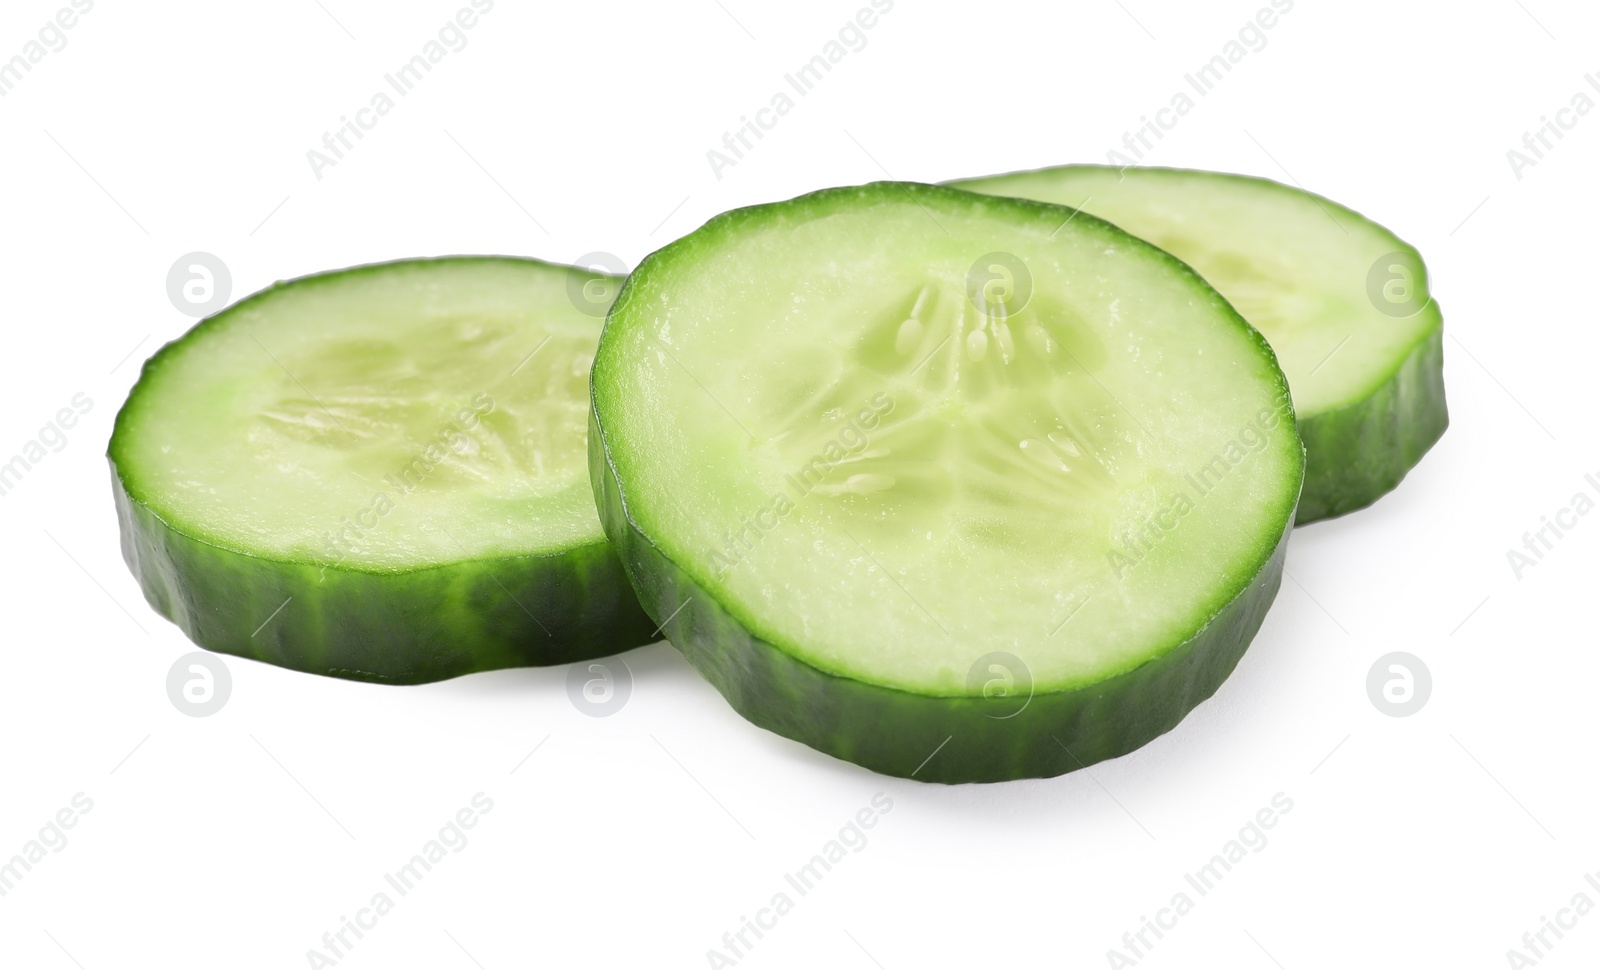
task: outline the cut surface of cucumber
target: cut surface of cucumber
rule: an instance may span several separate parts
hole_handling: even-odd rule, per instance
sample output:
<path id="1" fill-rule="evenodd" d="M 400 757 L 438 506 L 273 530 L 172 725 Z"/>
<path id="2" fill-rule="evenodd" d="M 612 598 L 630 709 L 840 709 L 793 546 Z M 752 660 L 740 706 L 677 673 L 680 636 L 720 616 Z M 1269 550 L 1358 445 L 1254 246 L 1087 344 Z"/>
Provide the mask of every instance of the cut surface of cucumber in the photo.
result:
<path id="1" fill-rule="evenodd" d="M 591 464 L 600 515 L 644 605 L 670 638 L 748 720 L 883 773 L 950 782 L 1056 775 L 1133 749 L 1172 727 L 1222 682 L 1249 642 L 1275 592 L 1304 467 L 1285 381 L 1265 341 L 1186 265 L 1104 222 L 1055 206 L 906 183 L 878 183 L 729 212 L 647 258 L 629 279 L 608 318 L 592 374 Z"/>
<path id="2" fill-rule="evenodd" d="M 152 604 L 202 646 L 318 673 L 394 683 L 417 683 L 484 669 L 582 659 L 646 643 L 653 627 L 640 610 L 596 517 L 588 481 L 585 443 L 589 368 L 601 321 L 581 311 L 568 293 L 597 279 L 588 271 L 515 258 L 459 257 L 364 266 L 278 284 L 209 318 L 152 357 L 119 414 L 109 448 L 125 558 Z M 614 295 L 620 279 L 599 277 Z"/>
<path id="3" fill-rule="evenodd" d="M 1289 379 L 1307 453 L 1307 478 L 1297 518 L 1301 524 L 1363 508 L 1394 488 L 1443 433 L 1448 423 L 1442 373 L 1442 316 L 1428 290 L 1426 270 L 1418 252 L 1383 227 L 1330 200 L 1267 179 L 1191 170 L 1074 165 L 950 183 L 970 191 L 1032 199 L 1081 208 L 1157 245 L 1193 266 L 1268 339 Z"/>

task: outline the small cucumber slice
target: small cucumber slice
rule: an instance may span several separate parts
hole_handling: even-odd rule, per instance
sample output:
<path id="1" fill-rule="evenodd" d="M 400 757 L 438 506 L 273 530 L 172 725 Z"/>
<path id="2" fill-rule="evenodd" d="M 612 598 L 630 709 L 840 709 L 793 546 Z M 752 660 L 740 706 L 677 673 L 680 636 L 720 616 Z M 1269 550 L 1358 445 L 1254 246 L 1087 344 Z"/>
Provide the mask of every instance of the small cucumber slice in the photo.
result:
<path id="1" fill-rule="evenodd" d="M 109 449 L 124 556 L 152 606 L 204 647 L 305 671 L 396 684 L 431 681 L 480 670 L 581 660 L 648 642 L 652 630 L 603 535 L 590 495 L 585 456 L 588 372 L 601 321 L 568 296 L 597 279 L 587 271 L 518 259 L 462 257 L 365 266 L 275 285 L 202 322 L 150 359 L 117 418 Z"/>
<path id="2" fill-rule="evenodd" d="M 1101 217 L 1169 251 L 1199 271 L 1268 339 L 1288 376 L 1307 453 L 1307 476 L 1297 518 L 1303 524 L 1361 509 L 1393 489 L 1445 431 L 1448 421 L 1442 371 L 1442 316 L 1428 291 L 1426 269 L 1417 251 L 1383 227 L 1330 200 L 1267 179 L 1190 170 L 1074 165 L 951 183 L 967 190 L 1069 205 Z"/>
<path id="3" fill-rule="evenodd" d="M 591 465 L 601 517 L 645 606 L 676 645 L 746 719 L 878 772 L 946 783 L 1057 775 L 1131 750 L 1173 727 L 1232 671 L 1275 594 L 1304 468 L 1286 383 L 1266 342 L 1187 265 L 1106 223 L 1061 207 L 914 184 L 881 183 L 732 211 L 647 258 L 626 283 L 606 322 L 592 376 Z"/>

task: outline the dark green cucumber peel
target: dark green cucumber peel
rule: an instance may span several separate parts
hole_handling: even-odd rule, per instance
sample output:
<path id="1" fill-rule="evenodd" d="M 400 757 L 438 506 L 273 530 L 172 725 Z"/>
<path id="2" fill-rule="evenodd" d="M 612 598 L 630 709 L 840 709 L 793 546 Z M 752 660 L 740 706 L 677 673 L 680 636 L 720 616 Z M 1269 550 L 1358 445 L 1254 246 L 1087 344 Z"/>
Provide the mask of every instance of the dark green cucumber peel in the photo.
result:
<path id="1" fill-rule="evenodd" d="M 867 683 L 828 672 L 800 660 L 747 630 L 717 599 L 645 537 L 629 515 L 602 433 L 591 421 L 589 444 L 597 501 L 609 541 L 621 557 L 645 611 L 662 622 L 665 636 L 747 721 L 825 753 L 887 775 L 948 784 L 1057 776 L 1132 752 L 1176 727 L 1199 704 L 1213 695 L 1233 671 L 1262 624 L 1280 586 L 1291 525 L 1287 527 L 1252 582 L 1187 641 L 1138 668 L 1085 689 L 1034 693 L 1026 708 L 1012 717 L 997 719 L 993 702 L 977 697 L 934 697 Z"/>
<path id="2" fill-rule="evenodd" d="M 1307 448 L 1306 480 L 1295 524 L 1304 525 L 1364 509 L 1396 488 L 1447 430 L 1449 422 L 1443 378 L 1442 329 L 1435 329 L 1402 360 L 1393 375 L 1363 401 L 1298 418 L 1298 428 Z"/>
<path id="3" fill-rule="evenodd" d="M 113 459 L 111 464 L 123 556 L 150 605 L 202 647 L 305 672 L 389 684 L 420 684 L 493 669 L 568 663 L 617 653 L 655 640 L 655 627 L 632 596 L 615 554 L 605 542 L 590 544 L 552 556 L 470 561 L 401 573 L 378 573 L 312 563 L 269 560 L 225 549 L 177 530 L 128 493 Z"/>
<path id="4" fill-rule="evenodd" d="M 121 460 L 128 446 L 124 426 L 147 378 L 187 341 L 288 286 L 306 287 L 405 266 L 498 263 L 579 272 L 537 260 L 503 257 L 448 257 L 361 266 L 277 283 L 200 322 L 151 357 L 118 417 L 107 451 L 119 524 L 122 554 L 150 606 L 203 648 L 310 673 L 385 684 L 417 684 L 502 668 L 569 663 L 612 654 L 656 640 L 655 626 L 636 601 L 615 553 L 602 537 L 530 555 L 466 558 L 407 569 L 365 568 L 328 548 L 322 556 L 273 556 L 230 547 L 168 520 L 141 498 L 137 476 L 130 476 Z"/>
<path id="5" fill-rule="evenodd" d="M 993 701 L 969 693 L 943 696 L 871 683 L 811 664 L 762 635 L 758 625 L 739 618 L 693 567 L 676 561 L 641 528 L 631 512 L 600 415 L 599 386 L 591 381 L 592 405 L 588 441 L 592 482 L 603 525 L 646 611 L 662 624 L 663 633 L 744 718 L 775 733 L 876 772 L 923 781 L 954 784 L 1056 776 L 1129 753 L 1174 728 L 1197 705 L 1214 694 L 1236 666 L 1260 626 L 1280 586 L 1285 551 L 1295 518 L 1293 496 L 1285 500 L 1283 526 L 1252 562 L 1248 580 L 1185 639 L 1130 670 L 1081 688 L 1035 691 L 1020 713 L 997 718 Z M 653 292 L 660 284 L 645 270 L 667 250 L 698 248 L 696 238 L 686 238 L 647 258 L 624 286 L 611 319 L 636 295 Z M 863 189 L 827 190 L 777 205 L 792 205 L 877 189 L 887 198 L 908 190 L 903 184 L 885 183 Z M 1050 215 L 1057 226 L 1073 212 L 1060 206 L 1018 201 L 1019 208 Z M 721 214 L 705 227 L 734 225 L 753 216 L 754 208 Z M 1273 357 L 1265 341 L 1227 308 L 1264 357 Z M 1176 273 L 1210 289 L 1184 264 L 1158 251 Z M 1277 389 L 1283 414 L 1294 416 L 1280 371 Z M 911 186 L 932 204 L 941 189 Z M 1298 448 L 1297 472 L 1304 473 L 1304 452 Z"/>

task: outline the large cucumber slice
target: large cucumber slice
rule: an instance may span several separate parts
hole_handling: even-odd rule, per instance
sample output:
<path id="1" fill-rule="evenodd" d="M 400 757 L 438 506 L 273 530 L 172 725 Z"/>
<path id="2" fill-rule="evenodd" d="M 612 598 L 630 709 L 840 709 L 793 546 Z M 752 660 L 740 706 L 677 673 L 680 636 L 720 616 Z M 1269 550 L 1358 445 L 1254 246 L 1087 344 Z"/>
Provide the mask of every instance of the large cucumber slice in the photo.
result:
<path id="1" fill-rule="evenodd" d="M 125 558 L 152 606 L 204 647 L 316 673 L 389 683 L 416 683 L 501 667 L 574 661 L 646 643 L 652 631 L 603 535 L 592 501 L 586 467 L 587 377 L 601 322 L 568 294 L 595 285 L 595 273 L 528 260 L 467 257 L 390 263 L 305 278 L 265 290 L 202 322 L 151 358 L 118 416 L 109 448 Z"/>
<path id="2" fill-rule="evenodd" d="M 1297 516 L 1302 524 L 1363 508 L 1394 488 L 1444 432 L 1448 423 L 1442 372 L 1442 317 L 1428 290 L 1425 266 L 1416 250 L 1383 227 L 1330 200 L 1267 179 L 1189 170 L 1074 165 L 952 183 L 968 190 L 1074 206 L 1101 217 L 1169 251 L 1198 270 L 1269 340 L 1288 376 L 1307 453 L 1306 481 Z"/>
<path id="3" fill-rule="evenodd" d="M 1242 654 L 1279 585 L 1282 552 L 1303 477 L 1303 455 L 1284 378 L 1266 342 L 1194 272 L 1171 256 L 1097 219 L 1060 207 L 915 184 L 879 183 L 733 211 L 647 258 L 629 279 L 608 318 L 592 373 L 591 467 L 602 519 L 645 605 L 674 642 L 748 720 L 828 753 L 885 773 L 944 783 L 1055 775 L 1126 752 L 1165 732 L 1218 687 Z"/>

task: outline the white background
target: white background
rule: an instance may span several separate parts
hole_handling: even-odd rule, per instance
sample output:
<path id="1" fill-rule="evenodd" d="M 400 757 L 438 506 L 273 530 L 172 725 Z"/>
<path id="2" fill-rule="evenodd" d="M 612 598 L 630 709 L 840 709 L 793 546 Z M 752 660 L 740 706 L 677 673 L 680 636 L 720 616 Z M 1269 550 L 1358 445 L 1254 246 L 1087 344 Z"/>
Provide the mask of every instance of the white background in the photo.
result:
<path id="1" fill-rule="evenodd" d="M 1600 865 L 1594 776 L 1598 515 L 1591 515 L 1518 580 L 1505 554 L 1600 476 L 1594 409 L 1597 111 L 1517 179 L 1505 153 L 1588 84 L 1600 12 L 1575 2 L 1482 0 L 1470 4 L 1302 1 L 1144 160 L 1292 179 L 1379 219 L 1424 252 L 1444 311 L 1451 430 L 1397 491 L 1369 511 L 1295 532 L 1283 592 L 1235 676 L 1176 730 L 1132 755 L 1054 780 L 946 788 L 880 777 L 748 726 L 663 643 L 627 654 L 635 692 L 616 716 L 590 719 L 568 703 L 565 668 L 498 672 L 407 690 L 346 683 L 229 658 L 234 694 L 218 715 L 191 719 L 167 699 L 167 669 L 193 646 L 147 607 L 121 561 L 103 448 L 142 358 L 192 324 L 167 300 L 165 276 L 180 254 L 207 250 L 231 267 L 235 299 L 278 279 L 360 262 L 431 253 L 519 253 L 560 261 L 606 249 L 630 264 L 721 210 L 879 177 L 929 181 L 1073 161 L 1101 161 L 1265 4 L 1118 0 L 937 4 L 904 0 L 740 162 L 716 178 L 705 155 L 829 40 L 866 0 L 777 5 L 737 0 L 591 5 L 504 1 L 340 163 L 315 177 L 305 155 L 437 32 L 466 0 L 99 3 L 0 102 L 0 461 L 18 452 L 79 391 L 94 401 L 86 418 L 0 502 L 4 636 L 0 675 L 0 858 L 16 852 L 80 791 L 94 801 L 69 838 L 0 899 L 0 965 L 31 968 L 298 967 L 477 791 L 495 802 L 462 852 L 450 856 L 338 965 L 353 967 L 705 967 L 711 951 L 880 790 L 894 799 L 863 850 L 844 861 L 737 965 L 752 967 L 1108 966 L 1107 954 L 1280 791 L 1294 801 L 1263 850 L 1248 857 L 1155 947 L 1143 967 L 1503 967 L 1523 934 L 1566 904 Z M 1418 654 L 1433 672 L 1432 700 L 1408 719 L 1380 714 L 1364 688 L 1369 666 L 1393 649 Z M 0 11 L 0 60 L 20 52 L 65 0 L 9 0 Z M 1600 912 L 1581 919 L 1540 967 L 1591 967 L 1600 955 Z"/>

